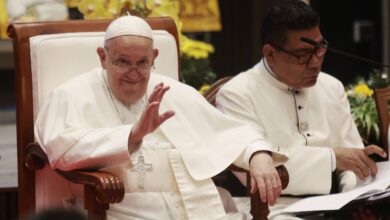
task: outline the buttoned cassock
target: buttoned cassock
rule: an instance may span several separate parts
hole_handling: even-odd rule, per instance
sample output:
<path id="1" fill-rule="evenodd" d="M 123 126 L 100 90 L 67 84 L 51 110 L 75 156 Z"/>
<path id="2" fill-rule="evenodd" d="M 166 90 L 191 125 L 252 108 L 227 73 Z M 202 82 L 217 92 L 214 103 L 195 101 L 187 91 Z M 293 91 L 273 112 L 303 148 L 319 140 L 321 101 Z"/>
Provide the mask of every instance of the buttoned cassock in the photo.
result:
<path id="1" fill-rule="evenodd" d="M 289 183 L 283 194 L 301 195 L 306 194 L 326 194 L 330 192 L 332 180 L 332 158 L 330 149 L 340 147 L 363 148 L 363 144 L 353 120 L 343 85 L 339 80 L 325 73 L 321 72 L 315 85 L 311 87 L 298 90 L 289 87 L 275 78 L 274 74 L 267 70 L 266 64 L 262 59 L 257 65 L 246 71 L 239 74 L 224 85 L 217 94 L 216 103 L 218 108 L 223 112 L 252 126 L 263 135 L 270 144 L 290 158 L 285 165 L 289 174 Z M 340 174 L 341 186 L 344 190 L 354 187 L 356 183 L 356 176 L 350 170 Z"/>

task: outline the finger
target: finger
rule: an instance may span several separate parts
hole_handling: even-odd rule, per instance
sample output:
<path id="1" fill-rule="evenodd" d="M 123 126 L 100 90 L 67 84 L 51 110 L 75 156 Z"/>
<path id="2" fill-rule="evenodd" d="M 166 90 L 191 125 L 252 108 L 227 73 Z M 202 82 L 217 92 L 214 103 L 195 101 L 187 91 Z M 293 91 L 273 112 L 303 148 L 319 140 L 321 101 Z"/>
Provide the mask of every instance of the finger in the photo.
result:
<path id="1" fill-rule="evenodd" d="M 163 83 L 161 83 L 157 84 L 154 88 L 153 91 L 150 95 L 148 101 L 150 103 L 157 100 L 157 97 L 159 92 L 162 88 L 163 87 Z"/>
<path id="2" fill-rule="evenodd" d="M 279 185 L 281 189 L 282 187 L 282 183 L 278 172 L 276 172 L 276 176 L 278 187 Z"/>
<path id="3" fill-rule="evenodd" d="M 375 162 L 367 156 L 365 155 L 361 157 L 362 160 L 365 164 L 367 168 L 370 172 L 372 176 L 375 176 L 377 173 L 377 167 Z"/>
<path id="4" fill-rule="evenodd" d="M 387 156 L 385 151 L 381 148 L 375 145 L 370 145 L 366 147 L 363 150 L 366 155 L 377 154 L 383 158 L 385 158 Z"/>
<path id="5" fill-rule="evenodd" d="M 360 178 L 358 179 L 364 179 L 365 177 L 365 176 L 362 171 L 358 165 L 356 165 L 351 168 L 354 173 Z"/>
<path id="6" fill-rule="evenodd" d="M 155 117 L 158 117 L 159 102 L 154 102 L 150 103 L 145 107 L 141 116 L 139 120 L 139 122 L 142 126 L 143 130 L 150 130 L 150 127 L 157 118 Z"/>
<path id="7" fill-rule="evenodd" d="M 255 180 L 252 176 L 251 179 L 251 192 L 250 190 L 251 194 L 252 194 L 258 191 L 258 188 Z"/>
<path id="8" fill-rule="evenodd" d="M 268 196 L 267 194 L 266 185 L 263 178 L 258 177 L 257 179 L 256 177 L 257 187 L 260 193 L 261 201 L 265 203 L 266 201 L 267 203 L 267 196 Z"/>
<path id="9" fill-rule="evenodd" d="M 160 123 L 158 124 L 162 124 L 163 123 L 168 119 L 174 116 L 175 114 L 175 112 L 173 111 L 168 111 L 160 115 Z"/>
<path id="10" fill-rule="evenodd" d="M 273 205 L 275 201 L 274 194 L 274 190 L 272 182 L 272 178 L 268 176 L 267 178 L 266 176 L 265 184 L 266 184 L 265 186 L 267 194 L 267 202 L 271 205 Z"/>
<path id="11" fill-rule="evenodd" d="M 282 189 L 281 184 L 278 183 L 280 183 L 280 179 L 278 175 L 276 176 L 274 176 L 272 181 L 274 193 L 274 196 L 275 200 L 281 195 L 281 191 Z"/>
<path id="12" fill-rule="evenodd" d="M 369 167 L 368 166 L 367 167 L 365 163 L 361 162 L 359 162 L 358 165 L 358 167 L 364 176 L 364 178 L 370 175 L 371 173 L 369 172 L 371 172 Z"/>
<path id="13" fill-rule="evenodd" d="M 370 167 L 366 165 L 366 163 L 362 161 L 359 157 L 358 164 L 358 166 L 362 173 L 363 173 L 364 177 L 364 178 L 370 175 L 371 173 Z"/>
<path id="14" fill-rule="evenodd" d="M 145 116 L 146 116 L 150 119 L 152 119 L 153 114 L 154 114 L 158 113 L 159 105 L 160 103 L 155 101 L 150 103 L 146 106 L 145 111 Z"/>
<path id="15" fill-rule="evenodd" d="M 163 86 L 158 92 L 156 98 L 155 102 L 156 101 L 160 101 L 160 103 L 162 99 L 166 92 L 167 91 L 171 88 L 168 86 Z"/>

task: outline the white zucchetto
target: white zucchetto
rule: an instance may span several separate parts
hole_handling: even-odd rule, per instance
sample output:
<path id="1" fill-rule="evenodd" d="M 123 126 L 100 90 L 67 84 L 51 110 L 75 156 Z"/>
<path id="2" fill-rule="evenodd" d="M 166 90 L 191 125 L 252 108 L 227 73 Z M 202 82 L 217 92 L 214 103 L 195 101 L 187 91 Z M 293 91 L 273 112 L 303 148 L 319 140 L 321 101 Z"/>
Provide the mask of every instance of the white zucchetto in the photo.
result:
<path id="1" fill-rule="evenodd" d="M 107 29 L 105 33 L 105 41 L 119 36 L 130 35 L 145 37 L 150 39 L 153 40 L 152 31 L 151 27 L 149 25 L 146 21 L 141 18 L 136 16 L 127 15 L 118 18 L 111 22 Z"/>

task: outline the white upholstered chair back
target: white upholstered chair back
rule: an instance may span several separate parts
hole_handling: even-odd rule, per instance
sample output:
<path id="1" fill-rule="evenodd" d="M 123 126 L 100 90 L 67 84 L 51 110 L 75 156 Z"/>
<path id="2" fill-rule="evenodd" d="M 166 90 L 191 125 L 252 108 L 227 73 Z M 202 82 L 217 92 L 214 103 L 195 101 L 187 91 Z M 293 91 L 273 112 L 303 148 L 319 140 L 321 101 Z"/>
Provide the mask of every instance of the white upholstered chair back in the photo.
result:
<path id="1" fill-rule="evenodd" d="M 76 32 L 74 33 L 51 34 L 34 36 L 30 38 L 31 67 L 32 75 L 34 118 L 35 119 L 39 110 L 45 99 L 52 90 L 64 82 L 74 77 L 79 74 L 84 73 L 92 69 L 100 66 L 100 62 L 96 50 L 98 46 L 103 46 L 104 40 L 104 32 Z M 155 61 L 155 72 L 161 74 L 177 79 L 179 75 L 177 47 L 175 39 L 170 33 L 164 30 L 153 30 L 154 44 L 154 48 L 159 49 L 159 54 Z"/>
<path id="2" fill-rule="evenodd" d="M 58 171 L 52 172 L 48 166 L 47 156 L 40 146 L 34 141 L 34 123 L 36 115 L 44 100 L 50 92 L 60 84 L 73 77 L 100 65 L 96 48 L 103 45 L 103 32 L 112 20 L 98 19 L 100 20 L 74 20 L 43 22 L 28 22 L 12 23 L 7 30 L 13 42 L 15 69 L 17 128 L 18 188 L 19 218 L 23 219 L 29 214 L 40 208 L 55 206 L 68 200 L 69 192 L 64 195 L 58 192 L 68 189 L 64 183 L 54 183 L 50 177 L 55 176 L 63 182 L 65 180 L 74 183 L 85 190 L 79 191 L 84 199 L 84 207 L 88 213 L 89 219 L 97 220 L 106 219 L 105 211 L 109 208 L 109 204 L 116 203 L 122 200 L 124 195 L 124 186 L 122 180 L 114 174 L 95 170 L 86 171 Z M 177 79 L 179 74 L 178 37 L 176 26 L 173 19 L 169 17 L 154 17 L 145 19 L 154 31 L 155 41 L 155 47 L 159 49 L 159 55 L 155 63 L 156 71 Z"/>
<path id="3" fill-rule="evenodd" d="M 51 91 L 63 83 L 71 79 L 80 74 L 85 73 L 96 67 L 100 67 L 101 65 L 97 52 L 97 48 L 104 46 L 104 32 L 76 32 L 72 33 L 48 34 L 34 36 L 30 38 L 30 49 L 33 104 L 34 122 L 41 107 Z M 168 32 L 164 30 L 153 30 L 154 44 L 154 48 L 159 49 L 159 55 L 155 61 L 155 72 L 169 76 L 178 80 L 178 59 L 177 48 L 175 38 Z M 47 184 L 68 187 L 67 182 L 50 169 L 47 165 L 43 170 L 36 171 L 36 185 L 35 189 L 38 196 L 36 198 L 36 208 L 41 209 L 49 207 L 51 202 L 45 201 L 50 197 L 40 196 L 42 195 L 56 191 L 53 185 L 49 190 Z M 73 189 L 81 185 L 75 185 L 71 184 Z M 62 191 L 58 188 L 57 191 Z"/>

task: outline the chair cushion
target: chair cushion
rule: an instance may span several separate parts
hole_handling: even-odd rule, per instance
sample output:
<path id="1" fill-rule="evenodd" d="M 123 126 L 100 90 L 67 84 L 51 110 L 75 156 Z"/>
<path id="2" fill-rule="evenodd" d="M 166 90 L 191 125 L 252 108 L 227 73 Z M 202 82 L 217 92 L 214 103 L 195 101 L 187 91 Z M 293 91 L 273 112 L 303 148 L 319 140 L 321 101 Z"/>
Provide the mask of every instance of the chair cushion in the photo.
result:
<path id="1" fill-rule="evenodd" d="M 46 96 L 55 88 L 64 82 L 74 77 L 79 74 L 86 72 L 101 65 L 96 50 L 98 46 L 103 46 L 104 40 L 104 32 L 77 32 L 75 33 L 51 34 L 35 36 L 30 39 L 30 49 L 32 74 L 34 109 L 34 118 L 35 120 L 40 107 L 43 103 Z M 165 30 L 153 30 L 154 43 L 154 47 L 159 50 L 159 54 L 155 61 L 155 72 L 177 79 L 179 74 L 178 65 L 178 56 L 175 38 Z"/>

